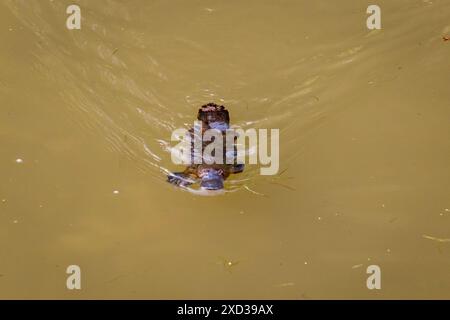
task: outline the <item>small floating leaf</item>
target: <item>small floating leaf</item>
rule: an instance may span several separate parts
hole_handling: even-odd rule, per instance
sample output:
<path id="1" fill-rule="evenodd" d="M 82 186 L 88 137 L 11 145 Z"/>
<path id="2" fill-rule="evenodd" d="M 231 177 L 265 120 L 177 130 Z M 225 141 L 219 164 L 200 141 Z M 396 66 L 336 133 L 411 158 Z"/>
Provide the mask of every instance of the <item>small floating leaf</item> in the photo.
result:
<path id="1" fill-rule="evenodd" d="M 450 242 L 450 238 L 439 238 L 427 235 L 423 235 L 423 238 L 439 242 L 444 243 L 446 242 Z"/>

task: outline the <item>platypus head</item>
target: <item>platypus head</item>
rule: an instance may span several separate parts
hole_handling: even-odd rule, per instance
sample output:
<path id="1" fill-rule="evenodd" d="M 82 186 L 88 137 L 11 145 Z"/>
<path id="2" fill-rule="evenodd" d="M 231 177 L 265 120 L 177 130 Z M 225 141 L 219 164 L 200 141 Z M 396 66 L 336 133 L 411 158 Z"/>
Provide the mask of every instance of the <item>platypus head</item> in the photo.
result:
<path id="1" fill-rule="evenodd" d="M 199 173 L 198 173 L 201 179 L 201 183 L 200 185 L 201 189 L 206 190 L 219 190 L 224 188 L 223 170 L 219 169 L 209 168 L 201 168 L 203 169 L 199 169 Z"/>
<path id="2" fill-rule="evenodd" d="M 220 106 L 214 103 L 209 103 L 204 105 L 199 109 L 197 119 L 201 121 L 210 128 L 217 129 L 223 131 L 229 128 L 230 117 L 228 112 L 224 106 Z"/>

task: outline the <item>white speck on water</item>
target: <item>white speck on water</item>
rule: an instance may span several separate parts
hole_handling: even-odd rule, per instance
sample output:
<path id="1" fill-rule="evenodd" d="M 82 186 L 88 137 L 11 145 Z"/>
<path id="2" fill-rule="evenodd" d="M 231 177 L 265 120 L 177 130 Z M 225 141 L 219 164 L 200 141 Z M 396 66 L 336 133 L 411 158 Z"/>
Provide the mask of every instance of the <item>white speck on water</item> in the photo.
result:
<path id="1" fill-rule="evenodd" d="M 447 208 L 443 209 L 447 212 L 450 212 L 450 209 Z"/>
<path id="2" fill-rule="evenodd" d="M 367 258 L 368 261 L 371 261 L 371 258 Z"/>
<path id="3" fill-rule="evenodd" d="M 386 250 L 388 254 L 389 252 L 390 254 L 391 250 L 389 248 Z"/>
<path id="4" fill-rule="evenodd" d="M 19 158 L 15 160 L 17 164 L 18 163 L 20 164 L 24 162 L 23 159 Z"/>
<path id="5" fill-rule="evenodd" d="M 382 204 L 381 207 L 384 208 L 385 208 L 385 204 Z"/>
<path id="6" fill-rule="evenodd" d="M 7 200 L 5 199 L 0 200 L 3 202 L 1 203 L 6 203 Z"/>
<path id="7" fill-rule="evenodd" d="M 114 190 L 113 193 L 114 194 L 119 194 L 119 191 L 118 190 Z"/>
<path id="8" fill-rule="evenodd" d="M 317 219 L 320 221 L 322 218 L 319 216 Z"/>
<path id="9" fill-rule="evenodd" d="M 238 213 L 243 214 L 244 214 L 244 211 L 242 210 Z"/>
<path id="10" fill-rule="evenodd" d="M 305 261 L 304 264 L 307 265 L 309 263 Z"/>
<path id="11" fill-rule="evenodd" d="M 14 220 L 13 223 L 16 224 L 20 221 L 17 220 Z"/>
<path id="12" fill-rule="evenodd" d="M 355 269 L 363 266 L 363 264 L 356 264 L 358 265 L 354 265 L 353 264 L 352 269 Z"/>

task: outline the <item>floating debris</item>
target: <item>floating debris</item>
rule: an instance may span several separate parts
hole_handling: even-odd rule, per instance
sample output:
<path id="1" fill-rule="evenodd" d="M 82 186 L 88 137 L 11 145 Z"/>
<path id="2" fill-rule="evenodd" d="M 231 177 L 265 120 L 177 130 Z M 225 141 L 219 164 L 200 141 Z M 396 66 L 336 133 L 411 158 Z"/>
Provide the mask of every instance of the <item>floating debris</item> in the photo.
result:
<path id="1" fill-rule="evenodd" d="M 114 190 L 113 193 L 114 194 L 118 194 L 121 193 L 117 190 Z"/>
<path id="2" fill-rule="evenodd" d="M 109 280 L 105 281 L 105 283 L 109 283 L 114 282 L 126 276 L 127 275 L 117 275 L 117 276 Z"/>
<path id="3" fill-rule="evenodd" d="M 301 296 L 302 299 L 310 299 L 310 297 L 304 293 L 302 293 Z"/>
<path id="4" fill-rule="evenodd" d="M 450 238 L 439 238 L 427 235 L 423 235 L 423 238 L 439 242 L 443 243 L 450 242 Z"/>
<path id="5" fill-rule="evenodd" d="M 17 164 L 18 163 L 21 164 L 22 162 L 23 164 L 24 160 L 20 158 L 19 158 L 15 160 Z"/>
<path id="6" fill-rule="evenodd" d="M 296 284 L 293 282 L 285 282 L 287 283 L 282 283 L 275 286 L 277 287 L 288 287 L 293 286 Z"/>

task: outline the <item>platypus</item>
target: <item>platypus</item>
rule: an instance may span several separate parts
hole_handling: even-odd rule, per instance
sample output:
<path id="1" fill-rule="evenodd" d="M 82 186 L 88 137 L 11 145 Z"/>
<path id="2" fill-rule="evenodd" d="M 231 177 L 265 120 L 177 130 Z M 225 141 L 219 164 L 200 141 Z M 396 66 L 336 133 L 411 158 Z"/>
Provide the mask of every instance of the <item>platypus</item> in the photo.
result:
<path id="1" fill-rule="evenodd" d="M 224 137 L 223 150 L 224 159 L 223 164 L 215 163 L 211 164 L 207 164 L 203 157 L 198 165 L 193 162 L 182 172 L 178 172 L 172 173 L 167 176 L 167 181 L 172 184 L 183 187 L 185 187 L 200 181 L 200 188 L 204 190 L 219 190 L 224 188 L 224 182 L 230 174 L 243 172 L 244 168 L 244 164 L 237 164 L 236 159 L 236 137 L 234 140 L 234 153 L 232 156 L 234 160 L 229 164 L 225 161 L 226 154 L 225 131 L 230 128 L 230 119 L 228 110 L 222 105 L 218 105 L 214 103 L 209 103 L 202 106 L 198 111 L 197 119 L 202 123 L 202 133 L 209 129 L 215 129 L 220 131 Z M 191 159 L 194 159 L 194 148 L 192 142 L 191 147 Z M 194 134 L 194 130 L 192 127 L 189 132 L 193 139 Z M 202 154 L 207 143 L 202 142 Z"/>

